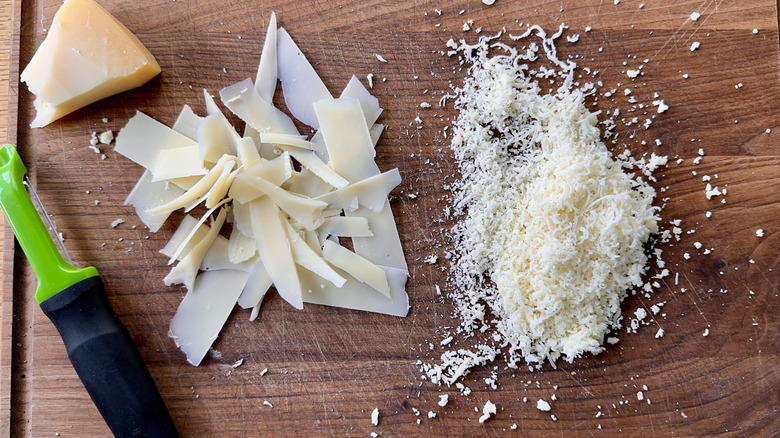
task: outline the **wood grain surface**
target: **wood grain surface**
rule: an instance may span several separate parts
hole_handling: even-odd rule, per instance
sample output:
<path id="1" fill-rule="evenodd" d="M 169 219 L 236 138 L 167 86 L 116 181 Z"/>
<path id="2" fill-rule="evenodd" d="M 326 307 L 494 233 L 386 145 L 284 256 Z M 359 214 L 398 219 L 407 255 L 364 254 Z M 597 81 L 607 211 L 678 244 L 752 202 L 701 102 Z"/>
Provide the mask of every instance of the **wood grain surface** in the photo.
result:
<path id="1" fill-rule="evenodd" d="M 59 0 L 11 1 L 12 31 L 10 77 L 8 138 L 17 144 L 41 195 L 77 264 L 99 268 L 112 304 L 136 340 L 183 437 L 334 436 L 533 436 L 777 436 L 780 429 L 780 168 L 780 95 L 777 10 L 774 0 L 724 2 L 711 0 L 645 1 L 624 0 L 498 1 L 490 7 L 478 0 L 368 1 L 106 0 L 100 2 L 135 33 L 157 58 L 164 72 L 145 86 L 93 104 L 43 129 L 28 129 L 33 114 L 32 97 L 16 78 L 43 39 Z M 671 274 L 649 299 L 638 293 L 623 303 L 626 319 L 638 308 L 665 302 L 661 312 L 635 334 L 619 333 L 620 342 L 601 354 L 537 371 L 506 368 L 502 360 L 476 370 L 462 382 L 474 392 L 465 398 L 456 388 L 440 387 L 423 380 L 416 361 L 437 361 L 444 327 L 455 325 L 450 300 L 436 294 L 436 285 L 448 294 L 446 254 L 453 249 L 446 233 L 447 184 L 457 171 L 442 131 L 455 114 L 452 106 L 438 107 L 439 98 L 466 75 L 454 59 L 440 54 L 450 36 L 474 41 L 478 34 L 461 30 L 469 19 L 486 34 L 520 30 L 520 23 L 536 23 L 551 31 L 566 22 L 566 35 L 580 34 L 576 44 L 560 39 L 559 52 L 600 73 L 601 91 L 618 90 L 612 97 L 601 96 L 593 108 L 613 112 L 617 107 L 630 122 L 632 106 L 621 92 L 630 83 L 625 70 L 643 65 L 643 75 L 631 84 L 634 96 L 651 110 L 634 112 L 641 119 L 656 115 L 650 128 L 618 121 L 618 149 L 625 141 L 636 155 L 653 152 L 670 156 L 670 165 L 658 173 L 663 223 L 681 219 L 682 240 L 660 245 Z M 362 79 L 374 73 L 374 92 L 385 110 L 380 121 L 388 127 L 376 151 L 380 169 L 400 168 L 403 179 L 391 202 L 411 269 L 408 287 L 412 306 L 408 318 L 399 318 L 314 306 L 297 311 L 270 293 L 256 322 L 248 322 L 249 312 L 235 311 L 214 347 L 222 354 L 192 368 L 167 335 L 168 325 L 185 291 L 163 285 L 167 260 L 158 252 L 176 228 L 170 223 L 156 234 L 148 233 L 124 200 L 143 169 L 103 145 L 105 160 L 88 148 L 90 133 L 119 129 L 139 109 L 170 126 L 184 103 L 203 113 L 202 88 L 211 93 L 254 74 L 271 10 L 298 43 L 332 91 L 341 89 L 353 73 Z M 56 331 L 33 301 L 35 279 L 6 233 L 4 252 L 0 419 L 3 437 L 98 437 L 110 434 L 72 369 Z M 726 203 L 705 198 L 705 175 L 727 192 Z M 484 424 L 477 421 L 487 400 L 498 405 L 498 413 Z M 657 115 L 651 101 L 662 98 L 671 108 Z M 535 409 L 538 398 L 552 402 L 550 413 Z M 493 372 L 499 377 L 497 390 L 484 382 Z M 371 426 L 372 409 L 380 409 L 379 426 Z M 439 394 L 449 394 L 449 405 L 438 407 Z M 693 164 L 700 148 L 706 152 L 700 164 Z M 702 14 L 697 22 L 688 18 L 694 10 Z M 470 345 L 461 339 L 447 348 Z M 422 261 L 437 254 L 436 265 Z M 116 218 L 127 221 L 112 229 Z"/>

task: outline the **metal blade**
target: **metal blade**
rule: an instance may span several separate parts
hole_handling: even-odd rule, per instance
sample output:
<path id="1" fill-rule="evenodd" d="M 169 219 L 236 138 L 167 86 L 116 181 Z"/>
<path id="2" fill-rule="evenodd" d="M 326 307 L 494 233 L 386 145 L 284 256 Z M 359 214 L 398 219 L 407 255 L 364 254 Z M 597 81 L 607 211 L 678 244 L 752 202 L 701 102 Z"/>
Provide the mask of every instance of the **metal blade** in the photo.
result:
<path id="1" fill-rule="evenodd" d="M 60 235 L 57 231 L 55 226 L 45 209 L 32 184 L 28 176 L 26 174 L 23 179 L 23 183 L 26 188 L 28 193 L 35 203 L 40 215 L 48 227 L 64 258 L 67 262 L 73 265 L 74 263 L 68 252 Z"/>

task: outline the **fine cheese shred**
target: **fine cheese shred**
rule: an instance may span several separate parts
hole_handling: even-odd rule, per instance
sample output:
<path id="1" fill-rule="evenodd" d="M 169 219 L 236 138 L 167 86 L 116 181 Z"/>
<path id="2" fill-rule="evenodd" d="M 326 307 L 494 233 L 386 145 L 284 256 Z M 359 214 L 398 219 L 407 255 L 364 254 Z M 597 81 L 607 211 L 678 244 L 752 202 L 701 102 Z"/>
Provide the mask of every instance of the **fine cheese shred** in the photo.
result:
<path id="1" fill-rule="evenodd" d="M 495 37 L 482 37 L 477 45 L 460 44 L 457 51 L 471 67 L 462 86 L 454 89 L 455 107 L 460 112 L 453 124 L 452 148 L 462 177 L 454 184 L 454 210 L 458 220 L 452 231 L 457 250 L 453 255 L 452 279 L 456 312 L 462 323 L 459 332 L 466 337 L 490 327 L 489 312 L 496 316 L 495 349 L 479 344 L 474 351 L 463 349 L 444 352 L 441 364 L 424 370 L 434 382 L 451 384 L 469 372 L 470 367 L 492 361 L 499 350 L 504 349 L 509 366 L 515 367 L 524 362 L 536 366 L 562 358 L 570 362 L 585 353 L 597 354 L 604 350 L 603 342 L 608 332 L 620 327 L 620 304 L 631 289 L 641 285 L 648 259 L 647 243 L 658 230 L 657 208 L 652 205 L 656 191 L 642 179 L 626 174 L 602 141 L 596 114 L 586 109 L 585 98 L 596 91 L 592 85 L 574 86 L 574 63 L 557 60 L 553 41 L 561 32 L 550 38 L 536 25 L 517 41 L 534 33 L 541 38 L 545 56 L 556 68 L 535 70 L 528 65 L 538 57 L 539 46 L 532 42 L 524 52 L 494 41 Z M 546 93 L 539 85 L 540 78 L 555 77 L 562 87 Z"/>

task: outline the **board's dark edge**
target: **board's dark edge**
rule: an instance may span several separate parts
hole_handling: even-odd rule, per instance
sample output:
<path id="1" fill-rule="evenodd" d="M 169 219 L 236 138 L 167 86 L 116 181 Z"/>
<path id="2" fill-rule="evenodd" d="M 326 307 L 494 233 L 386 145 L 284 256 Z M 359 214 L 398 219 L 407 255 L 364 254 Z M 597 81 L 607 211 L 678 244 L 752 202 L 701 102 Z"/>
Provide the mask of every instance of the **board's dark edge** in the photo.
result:
<path id="1" fill-rule="evenodd" d="M 2 328 L 0 332 L 0 428 L 0 437 L 21 437 L 30 435 L 29 408 L 27 397 L 30 392 L 30 379 L 25 377 L 26 373 L 24 369 L 30 363 L 24 359 L 28 350 L 27 335 L 23 327 L 30 327 L 30 303 L 23 297 L 24 291 L 20 283 L 13 280 L 19 275 L 25 275 L 20 269 L 21 252 L 16 250 L 16 242 L 11 227 L 3 227 L 3 231 L 2 304 Z M 19 80 L 21 57 L 21 39 L 31 30 L 22 28 L 22 23 L 31 22 L 23 16 L 35 8 L 33 2 L 18 0 L 11 0 L 11 25 L 9 55 L 8 98 L 6 103 L 7 117 L 7 137 L 4 141 L 18 146 L 19 136 L 19 97 L 20 85 Z"/>

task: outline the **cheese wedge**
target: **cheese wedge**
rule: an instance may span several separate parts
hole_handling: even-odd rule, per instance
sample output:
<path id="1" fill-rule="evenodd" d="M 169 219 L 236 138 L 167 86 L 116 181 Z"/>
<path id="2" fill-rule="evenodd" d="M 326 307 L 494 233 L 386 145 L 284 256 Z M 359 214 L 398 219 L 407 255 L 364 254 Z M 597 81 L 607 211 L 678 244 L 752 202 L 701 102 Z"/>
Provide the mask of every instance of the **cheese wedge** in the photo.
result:
<path id="1" fill-rule="evenodd" d="M 160 73 L 160 66 L 142 43 L 121 23 L 108 12 L 92 0 L 66 0 L 54 17 L 47 36 L 21 75 L 21 79 L 36 96 L 34 103 L 37 114 L 30 127 L 42 127 L 76 110 L 101 99 L 142 85 Z"/>

